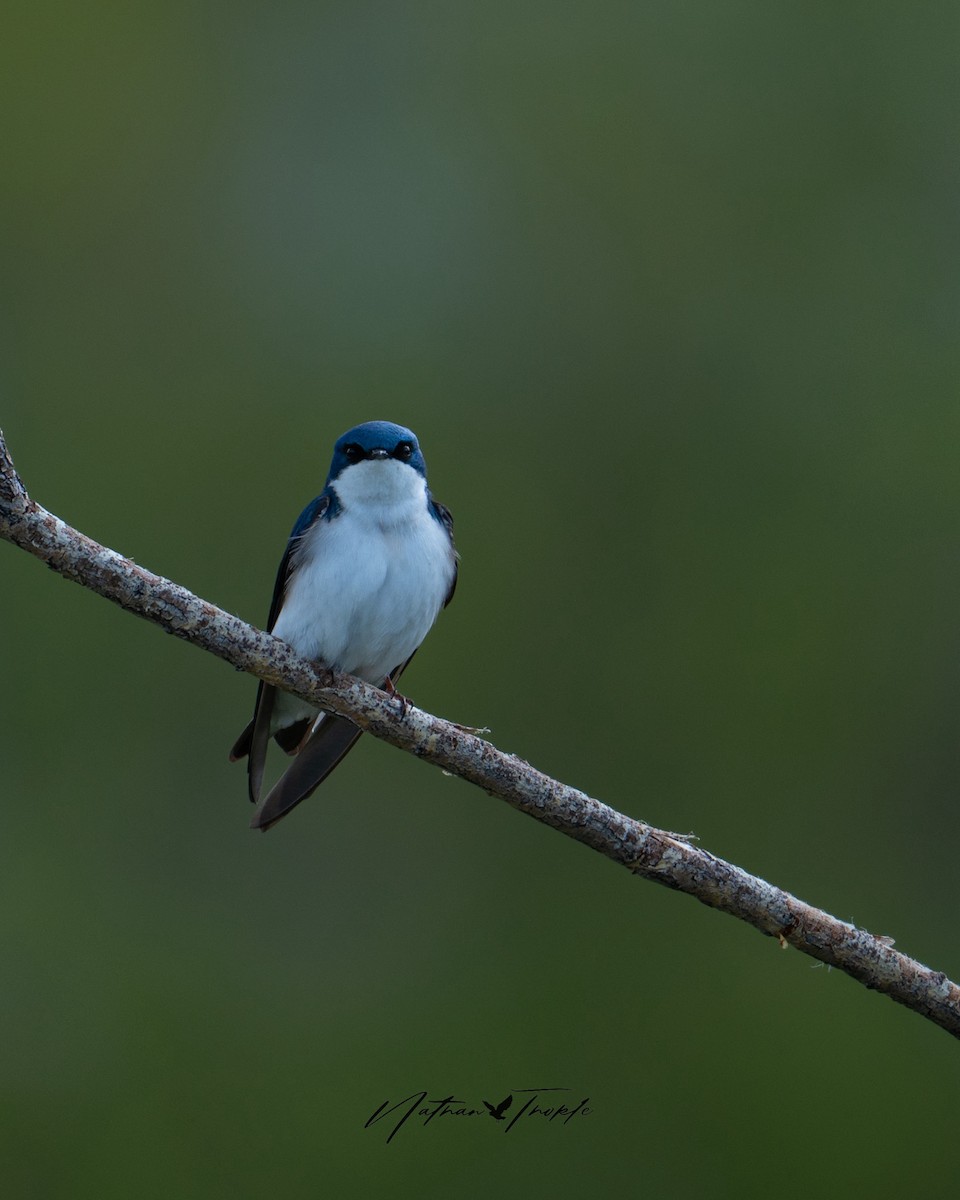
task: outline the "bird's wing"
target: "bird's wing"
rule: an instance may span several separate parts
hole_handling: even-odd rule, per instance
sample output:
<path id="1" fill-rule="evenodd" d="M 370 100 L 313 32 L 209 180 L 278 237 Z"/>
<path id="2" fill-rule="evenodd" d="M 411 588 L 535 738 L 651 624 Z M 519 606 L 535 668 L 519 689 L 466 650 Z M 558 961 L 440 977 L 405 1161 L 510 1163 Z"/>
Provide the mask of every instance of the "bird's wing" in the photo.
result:
<path id="1" fill-rule="evenodd" d="M 360 737 L 362 731 L 347 719 L 329 714 L 322 714 L 318 719 L 311 734 L 289 767 L 258 806 L 251 821 L 251 828 L 269 829 L 303 800 L 310 796 L 342 760 Z M 405 662 L 390 672 L 390 679 L 395 682 L 412 659 L 412 654 Z"/>
<path id="2" fill-rule="evenodd" d="M 349 751 L 360 736 L 361 730 L 344 718 L 328 716 L 321 721 L 285 772 L 258 806 L 251 821 L 251 827 L 266 831 L 315 790 Z"/>
<path id="3" fill-rule="evenodd" d="M 453 518 L 449 509 L 431 496 L 429 502 L 434 516 L 441 522 L 447 533 L 454 556 L 454 571 L 450 586 L 444 602 L 444 608 L 448 605 L 452 599 L 457 586 L 459 553 L 457 553 L 453 534 Z"/>
<path id="4" fill-rule="evenodd" d="M 275 689 L 261 681 L 259 685 L 253 718 L 235 743 L 230 755 L 231 762 L 248 755 L 248 788 L 251 801 L 256 804 L 259 800 L 267 749 Z M 292 530 L 278 569 L 266 629 L 272 631 L 281 610 L 294 557 L 304 533 L 327 512 L 331 502 L 330 493 L 325 491 L 315 498 L 301 513 Z"/>
<path id="5" fill-rule="evenodd" d="M 332 496 L 329 490 L 325 490 L 308 505 L 299 516 L 291 532 L 278 570 L 266 628 L 270 633 L 273 629 L 283 604 L 286 585 L 291 569 L 293 556 L 299 547 L 301 538 L 314 523 L 326 515 L 331 505 Z"/>

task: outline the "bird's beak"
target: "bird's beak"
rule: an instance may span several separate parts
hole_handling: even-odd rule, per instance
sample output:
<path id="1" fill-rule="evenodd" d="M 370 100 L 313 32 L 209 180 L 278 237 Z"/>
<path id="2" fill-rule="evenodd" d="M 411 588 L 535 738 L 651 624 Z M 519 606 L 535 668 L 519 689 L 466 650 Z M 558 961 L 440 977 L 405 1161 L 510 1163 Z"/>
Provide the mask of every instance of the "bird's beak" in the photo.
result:
<path id="1" fill-rule="evenodd" d="M 380 448 L 374 448 L 367 452 L 367 457 L 372 460 L 386 460 L 389 456 L 387 450 Z"/>

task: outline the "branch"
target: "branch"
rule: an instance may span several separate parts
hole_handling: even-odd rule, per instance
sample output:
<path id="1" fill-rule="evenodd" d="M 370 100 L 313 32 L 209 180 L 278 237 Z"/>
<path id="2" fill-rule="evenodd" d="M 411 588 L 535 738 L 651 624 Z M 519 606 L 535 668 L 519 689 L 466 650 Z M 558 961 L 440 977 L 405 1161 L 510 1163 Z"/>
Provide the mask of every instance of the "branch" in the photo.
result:
<path id="1" fill-rule="evenodd" d="M 638 821 L 540 772 L 518 757 L 504 753 L 472 732 L 409 705 L 403 717 L 387 694 L 353 677 L 321 669 L 298 656 L 291 647 L 83 535 L 31 500 L 15 469 L 0 430 L 0 536 L 29 551 L 58 572 L 233 665 L 316 706 L 351 720 L 361 729 L 479 787 L 530 816 L 599 851 L 636 875 L 691 895 L 708 906 L 737 917 L 770 936 L 844 972 L 960 1037 L 960 987 L 949 979 L 894 949 L 890 940 L 845 923 L 692 844 L 687 839 Z"/>

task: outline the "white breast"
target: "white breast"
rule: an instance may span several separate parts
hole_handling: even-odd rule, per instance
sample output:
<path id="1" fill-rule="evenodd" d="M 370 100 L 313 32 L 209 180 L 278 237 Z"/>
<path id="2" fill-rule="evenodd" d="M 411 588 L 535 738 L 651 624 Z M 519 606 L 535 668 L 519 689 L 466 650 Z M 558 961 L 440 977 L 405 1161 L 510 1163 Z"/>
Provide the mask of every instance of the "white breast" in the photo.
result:
<path id="1" fill-rule="evenodd" d="M 414 469 L 394 460 L 361 462 L 346 469 L 334 484 L 342 510 L 331 520 L 319 520 L 305 533 L 274 633 L 309 658 L 378 684 L 417 649 L 437 617 L 452 584 L 455 562 L 448 534 L 427 508 L 425 479 Z M 273 726 L 279 728 L 315 711 L 289 697 L 277 697 Z"/>

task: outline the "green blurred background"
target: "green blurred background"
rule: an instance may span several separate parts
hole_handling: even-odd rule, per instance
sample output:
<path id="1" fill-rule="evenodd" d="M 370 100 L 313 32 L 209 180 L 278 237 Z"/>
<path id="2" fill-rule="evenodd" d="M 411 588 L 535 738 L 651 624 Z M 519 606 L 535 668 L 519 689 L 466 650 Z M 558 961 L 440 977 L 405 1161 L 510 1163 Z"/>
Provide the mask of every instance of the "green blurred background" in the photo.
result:
<path id="1" fill-rule="evenodd" d="M 453 509 L 463 561 L 459 592 L 403 682 L 419 705 L 491 730 L 496 743 L 636 816 L 700 835 L 704 845 L 957 977 L 958 671 L 958 11 L 955 5 L 635 3 L 202 3 L 11 5 L 4 20 L 4 265 L 0 422 L 34 498 L 86 532 L 249 620 L 263 621 L 288 526 L 323 483 L 333 439 L 356 421 L 385 417 L 413 426 L 424 444 L 435 494 Z M 2 547 L 2 737 L 0 1177 L 12 1197 L 506 1196 L 765 1196 L 951 1194 L 957 1177 L 960 1045 L 915 1015 L 688 899 L 654 887 L 455 780 L 367 738 L 325 789 L 267 838 L 249 832 L 244 773 L 226 754 L 252 707 L 255 683 Z M 487 1119 L 408 1127 L 391 1143 L 363 1121 L 387 1098 L 454 1095 L 472 1104 L 547 1085 L 590 1096 L 591 1116 L 563 1126 L 521 1123 L 507 1135 Z"/>

